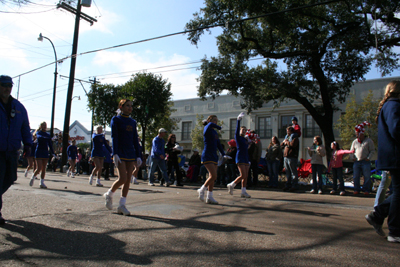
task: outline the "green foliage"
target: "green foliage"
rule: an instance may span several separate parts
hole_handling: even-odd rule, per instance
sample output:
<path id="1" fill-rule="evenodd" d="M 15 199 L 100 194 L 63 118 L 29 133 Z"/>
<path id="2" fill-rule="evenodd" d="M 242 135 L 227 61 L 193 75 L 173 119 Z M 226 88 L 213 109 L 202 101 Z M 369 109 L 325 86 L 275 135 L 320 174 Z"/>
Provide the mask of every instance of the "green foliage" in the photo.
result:
<path id="1" fill-rule="evenodd" d="M 144 142 L 144 147 L 148 148 L 147 143 L 154 138 L 157 134 L 158 129 L 162 127 L 170 131 L 176 130 L 178 120 L 170 119 L 170 116 L 173 111 L 171 97 L 171 84 L 167 80 L 163 80 L 161 75 L 157 75 L 150 73 L 138 73 L 131 76 L 129 81 L 122 85 L 118 86 L 111 84 L 99 84 L 93 85 L 88 95 L 88 109 L 94 111 L 94 123 L 106 126 L 110 124 L 111 118 L 117 114 L 115 112 L 118 108 L 118 104 L 121 99 L 131 99 L 133 108 L 131 115 L 137 122 L 140 127 L 138 130 L 142 135 L 142 139 Z M 148 131 L 150 135 L 146 136 Z"/>
<path id="2" fill-rule="evenodd" d="M 93 110 L 93 121 L 94 125 L 101 125 L 105 126 L 109 124 L 113 116 L 115 116 L 118 108 L 118 101 L 122 98 L 120 94 L 121 92 L 120 86 L 116 86 L 112 84 L 92 84 L 90 92 L 88 94 L 88 110 Z"/>
<path id="3" fill-rule="evenodd" d="M 196 124 L 194 128 L 191 133 L 192 143 L 192 149 L 196 148 L 201 152 L 204 148 L 204 142 L 203 138 L 204 124 L 203 126 L 204 115 L 201 115 L 197 114 L 196 117 Z M 217 131 L 220 139 L 221 137 L 224 132 L 222 129 L 221 131 Z M 223 121 L 218 121 L 218 126 L 222 126 L 224 125 Z"/>
<path id="4" fill-rule="evenodd" d="M 380 100 L 374 99 L 372 91 L 369 91 L 368 95 L 364 97 L 361 103 L 357 103 L 354 94 L 346 106 L 345 114 L 341 116 L 337 123 L 335 124 L 335 128 L 339 130 L 340 134 L 341 141 L 342 147 L 346 149 L 350 149 L 351 145 L 355 138 L 355 126 L 365 121 L 371 122 L 371 126 L 365 128 L 365 135 L 372 139 L 376 147 L 377 146 L 378 134 L 377 124 L 375 122 L 376 113 L 379 105 Z"/>
<path id="5" fill-rule="evenodd" d="M 81 149 L 82 152 L 85 153 L 87 148 L 90 148 L 90 143 L 89 143 L 83 142 L 85 143 L 78 143 L 76 146 Z"/>
<path id="6" fill-rule="evenodd" d="M 368 0 L 358 1 L 344 1 L 304 8 L 298 8 L 314 4 L 315 0 L 276 0 L 268 1 L 254 0 L 244 1 L 206 0 L 205 5 L 186 26 L 186 30 L 191 30 L 187 37 L 193 44 L 198 45 L 201 35 L 208 31 L 207 27 L 215 25 L 224 25 L 222 33 L 216 38 L 220 56 L 209 59 L 204 58 L 201 68 L 202 73 L 199 79 L 200 83 L 198 94 L 203 100 L 208 96 L 215 98 L 225 90 L 230 94 L 244 98 L 243 108 L 249 111 L 259 108 L 265 103 L 272 101 L 278 106 L 280 102 L 292 99 L 304 106 L 322 130 L 326 144 L 334 141 L 333 126 L 333 115 L 337 108 L 334 103 L 344 103 L 353 84 L 364 79 L 364 75 L 369 71 L 373 60 L 378 60 L 379 66 L 385 74 L 392 71 L 397 61 L 391 48 L 398 43 L 400 35 L 398 29 L 400 24 L 398 19 L 388 18 L 399 11 L 399 1 L 382 1 L 377 11 L 373 2 Z M 377 12 L 380 16 L 380 22 L 386 25 L 386 29 L 375 29 L 371 23 L 372 15 Z M 249 60 L 261 57 L 266 59 L 256 66 L 250 66 Z M 371 52 L 375 50 L 376 44 L 379 48 L 379 56 L 373 57 Z M 251 17 L 258 17 L 254 19 L 242 20 Z"/>

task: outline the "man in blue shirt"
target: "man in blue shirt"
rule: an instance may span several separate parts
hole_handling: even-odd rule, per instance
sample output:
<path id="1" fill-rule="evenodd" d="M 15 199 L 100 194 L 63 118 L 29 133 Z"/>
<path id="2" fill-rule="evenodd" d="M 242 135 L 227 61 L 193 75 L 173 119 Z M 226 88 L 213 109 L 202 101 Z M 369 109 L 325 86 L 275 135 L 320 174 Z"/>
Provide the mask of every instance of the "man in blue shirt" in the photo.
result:
<path id="1" fill-rule="evenodd" d="M 2 205 L 2 196 L 17 179 L 17 169 L 19 153 L 19 150 L 21 146 L 21 140 L 24 144 L 24 154 L 29 155 L 32 143 L 32 139 L 27 112 L 23 105 L 18 100 L 14 99 L 11 95 L 13 84 L 12 78 L 10 76 L 2 75 L 0 77 L 0 133 L 0 213 L 0 225 L 6 223 L 1 213 Z"/>
<path id="2" fill-rule="evenodd" d="M 166 184 L 167 188 L 170 184 L 165 161 L 165 142 L 163 138 L 166 134 L 167 132 L 164 128 L 160 128 L 158 132 L 158 135 L 153 139 L 152 143 L 151 162 L 150 167 L 150 171 L 148 177 L 150 186 L 154 186 L 154 173 L 158 166 L 162 172 L 163 177 L 166 182 Z M 159 180 L 161 180 L 160 178 L 159 176 Z"/>

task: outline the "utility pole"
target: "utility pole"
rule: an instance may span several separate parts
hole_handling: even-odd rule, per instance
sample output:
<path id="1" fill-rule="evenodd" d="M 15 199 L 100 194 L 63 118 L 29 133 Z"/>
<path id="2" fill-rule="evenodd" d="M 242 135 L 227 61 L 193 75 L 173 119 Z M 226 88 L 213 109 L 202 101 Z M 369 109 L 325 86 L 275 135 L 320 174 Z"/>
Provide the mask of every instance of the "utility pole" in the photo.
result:
<path id="1" fill-rule="evenodd" d="M 69 128 L 70 120 L 71 104 L 72 100 L 74 83 L 77 52 L 78 44 L 79 31 L 79 27 L 80 19 L 82 18 L 86 20 L 89 16 L 81 12 L 81 0 L 78 0 L 77 8 L 75 9 L 68 5 L 63 2 L 57 5 L 58 8 L 62 8 L 72 13 L 76 14 L 75 21 L 75 25 L 73 42 L 71 62 L 68 90 L 67 94 L 65 115 L 63 131 L 63 137 L 62 158 L 60 172 L 63 172 L 63 167 L 67 162 L 67 154 L 66 152 L 68 147 L 69 135 Z M 98 20 L 92 19 L 93 22 Z"/>
<path id="2" fill-rule="evenodd" d="M 91 125 L 91 132 L 90 136 L 91 140 L 91 151 L 93 147 L 93 140 L 92 138 L 94 125 L 93 120 L 94 122 L 94 108 L 92 108 L 92 112 Z M 93 83 L 92 84 L 92 85 L 95 89 L 96 87 L 96 78 L 95 76 L 93 80 L 88 80 Z"/>

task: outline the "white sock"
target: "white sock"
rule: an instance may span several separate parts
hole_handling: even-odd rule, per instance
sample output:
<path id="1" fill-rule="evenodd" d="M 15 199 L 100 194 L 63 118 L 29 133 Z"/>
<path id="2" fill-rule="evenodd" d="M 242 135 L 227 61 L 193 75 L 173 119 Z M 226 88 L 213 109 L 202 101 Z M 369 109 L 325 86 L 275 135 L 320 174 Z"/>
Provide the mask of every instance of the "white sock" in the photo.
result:
<path id="1" fill-rule="evenodd" d="M 108 195 L 111 197 L 113 197 L 114 192 L 111 191 L 111 187 L 107 192 L 107 196 Z"/>
<path id="2" fill-rule="evenodd" d="M 119 203 L 120 206 L 122 206 L 126 204 L 126 197 L 121 197 Z"/>
<path id="3" fill-rule="evenodd" d="M 201 185 L 203 186 L 199 189 L 202 191 L 204 191 L 208 188 L 204 186 L 206 185 Z"/>
<path id="4" fill-rule="evenodd" d="M 44 185 L 44 179 L 40 179 L 40 184 L 43 185 Z"/>
<path id="5" fill-rule="evenodd" d="M 97 183 L 100 183 L 100 179 L 98 177 L 97 179 Z"/>
<path id="6" fill-rule="evenodd" d="M 242 193 L 246 193 L 246 187 L 242 187 L 241 190 Z"/>
<path id="7" fill-rule="evenodd" d="M 208 191 L 207 196 L 209 198 L 213 198 L 213 192 L 212 191 Z"/>
<path id="8" fill-rule="evenodd" d="M 236 183 L 233 181 L 229 184 L 234 187 L 236 186 Z"/>

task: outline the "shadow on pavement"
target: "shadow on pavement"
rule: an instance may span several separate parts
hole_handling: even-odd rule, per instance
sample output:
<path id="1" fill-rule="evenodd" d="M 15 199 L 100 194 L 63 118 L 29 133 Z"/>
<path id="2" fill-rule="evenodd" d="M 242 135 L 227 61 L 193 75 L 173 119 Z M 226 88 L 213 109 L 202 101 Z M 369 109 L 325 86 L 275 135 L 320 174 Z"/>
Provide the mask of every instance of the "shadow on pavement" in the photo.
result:
<path id="1" fill-rule="evenodd" d="M 182 220 L 169 218 L 163 218 L 151 216 L 131 215 L 131 216 L 139 219 L 152 221 L 164 223 L 168 224 L 176 228 L 187 228 L 200 229 L 212 231 L 223 232 L 237 232 L 239 231 L 249 233 L 265 235 L 274 235 L 276 234 L 262 231 L 255 231 L 247 229 L 247 228 L 234 225 L 228 225 L 205 222 L 189 219 Z"/>
<path id="2" fill-rule="evenodd" d="M 24 241 L 23 239 L 7 234 L 5 239 L 19 247 L 0 253 L 0 259 L 4 259 L 10 254 L 22 261 L 27 261 L 32 258 L 43 259 L 55 258 L 58 260 L 77 260 L 88 261 L 88 260 L 101 262 L 102 261 L 123 261 L 132 264 L 138 264 L 145 265 L 153 263 L 151 259 L 144 257 L 125 253 L 124 248 L 127 244 L 106 234 L 89 232 L 65 230 L 27 221 L 13 220 L 7 222 L 2 228 L 26 237 L 30 241 Z M 38 254 L 33 255 L 28 252 L 15 253 L 27 249 L 34 249 L 46 252 L 45 254 L 38 256 Z M 49 255 L 49 253 L 54 253 L 58 255 Z"/>

